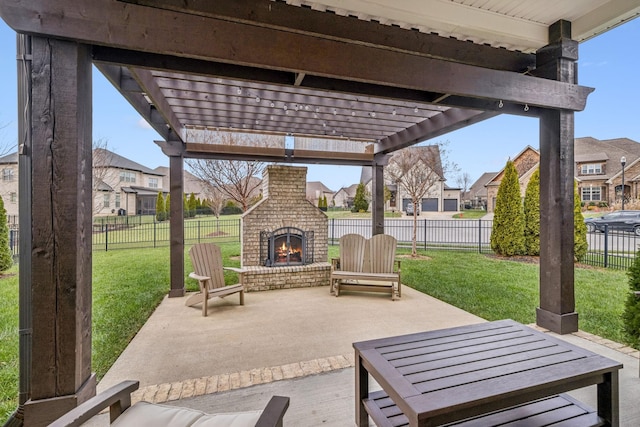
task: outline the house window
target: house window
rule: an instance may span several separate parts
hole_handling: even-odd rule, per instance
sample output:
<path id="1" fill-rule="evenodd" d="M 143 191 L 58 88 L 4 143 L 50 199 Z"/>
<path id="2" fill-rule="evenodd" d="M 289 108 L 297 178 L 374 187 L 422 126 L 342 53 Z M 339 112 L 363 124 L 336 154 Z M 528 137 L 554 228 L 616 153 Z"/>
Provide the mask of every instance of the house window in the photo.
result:
<path id="1" fill-rule="evenodd" d="M 105 208 L 109 208 L 110 202 L 110 195 L 111 194 L 107 193 L 103 195 L 103 207 Z"/>
<path id="2" fill-rule="evenodd" d="M 121 195 L 120 193 L 116 193 L 115 196 L 115 206 L 116 208 L 120 208 L 121 199 Z"/>
<path id="3" fill-rule="evenodd" d="M 601 197 L 601 187 L 593 187 L 589 186 L 591 187 L 583 187 L 582 190 L 582 200 L 585 201 L 598 201 L 602 200 Z"/>
<path id="4" fill-rule="evenodd" d="M 135 183 L 136 181 L 136 176 L 135 172 L 125 171 L 121 171 L 120 174 L 120 182 L 124 182 Z"/>
<path id="5" fill-rule="evenodd" d="M 10 202 L 15 203 L 17 202 L 17 193 L 15 192 L 11 192 L 10 195 Z"/>
<path id="6" fill-rule="evenodd" d="M 7 182 L 15 180 L 14 179 L 14 173 L 13 169 L 5 168 L 7 169 L 3 169 L 3 181 Z"/>
<path id="7" fill-rule="evenodd" d="M 149 178 L 149 187 L 152 188 L 158 188 L 158 179 L 156 178 Z"/>
<path id="8" fill-rule="evenodd" d="M 602 165 L 601 163 L 598 163 L 594 164 L 582 164 L 581 167 L 581 175 L 589 175 L 602 174 Z"/>

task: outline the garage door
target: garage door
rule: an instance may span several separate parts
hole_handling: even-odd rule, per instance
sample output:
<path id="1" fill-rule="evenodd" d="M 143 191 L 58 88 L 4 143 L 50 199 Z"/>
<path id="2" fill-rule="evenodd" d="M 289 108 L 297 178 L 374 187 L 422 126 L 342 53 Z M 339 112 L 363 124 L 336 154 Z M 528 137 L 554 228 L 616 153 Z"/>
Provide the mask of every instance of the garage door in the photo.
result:
<path id="1" fill-rule="evenodd" d="M 458 209 L 458 200 L 456 199 L 444 199 L 444 211 L 457 211 Z"/>
<path id="2" fill-rule="evenodd" d="M 422 200 L 422 211 L 425 212 L 437 212 L 438 210 L 438 199 L 436 198 L 426 198 Z"/>

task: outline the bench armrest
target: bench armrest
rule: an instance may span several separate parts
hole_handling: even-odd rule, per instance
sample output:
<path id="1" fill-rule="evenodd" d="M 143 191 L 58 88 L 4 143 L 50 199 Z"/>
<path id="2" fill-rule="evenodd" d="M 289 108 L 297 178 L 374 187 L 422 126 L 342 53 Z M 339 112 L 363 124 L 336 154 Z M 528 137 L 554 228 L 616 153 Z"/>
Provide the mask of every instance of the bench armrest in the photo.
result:
<path id="1" fill-rule="evenodd" d="M 106 408 L 110 407 L 110 422 L 112 422 L 128 408 L 131 406 L 131 393 L 139 388 L 139 381 L 128 380 L 113 386 L 94 397 L 86 401 L 53 422 L 48 426 L 51 427 L 80 426 Z"/>
<path id="2" fill-rule="evenodd" d="M 289 397 L 277 396 L 273 396 L 268 403 L 254 427 L 283 427 L 283 418 L 285 413 L 288 408 L 290 399 Z"/>

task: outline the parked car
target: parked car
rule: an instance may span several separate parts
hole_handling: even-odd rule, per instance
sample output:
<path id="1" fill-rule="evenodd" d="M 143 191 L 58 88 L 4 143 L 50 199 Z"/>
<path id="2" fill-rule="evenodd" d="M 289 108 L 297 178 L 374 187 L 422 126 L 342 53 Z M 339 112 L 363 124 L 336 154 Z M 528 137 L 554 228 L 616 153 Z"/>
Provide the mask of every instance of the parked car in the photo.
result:
<path id="1" fill-rule="evenodd" d="M 587 218 L 585 221 L 588 231 L 591 232 L 599 231 L 604 232 L 606 227 L 610 230 L 634 232 L 636 235 L 640 236 L 640 211 L 630 210 L 626 210 L 624 211 L 618 211 L 607 214 L 601 217 Z"/>
<path id="2" fill-rule="evenodd" d="M 406 214 L 412 216 L 413 216 L 413 214 L 414 206 L 412 202 L 409 202 L 407 205 L 406 210 Z M 418 215 L 420 215 L 420 207 L 418 206 L 416 213 Z"/>

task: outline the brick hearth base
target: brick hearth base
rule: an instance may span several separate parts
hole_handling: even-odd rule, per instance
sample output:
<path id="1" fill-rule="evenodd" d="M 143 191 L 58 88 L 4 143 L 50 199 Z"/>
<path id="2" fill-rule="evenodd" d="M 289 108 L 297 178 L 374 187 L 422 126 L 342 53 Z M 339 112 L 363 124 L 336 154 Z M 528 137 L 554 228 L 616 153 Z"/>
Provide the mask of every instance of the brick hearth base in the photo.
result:
<path id="1" fill-rule="evenodd" d="M 280 289 L 296 288 L 318 286 L 328 286 L 330 281 L 331 268 L 331 264 L 327 262 L 320 262 L 301 266 L 272 267 L 254 266 L 248 266 L 244 267 L 243 280 L 244 287 L 246 292 Z"/>

